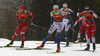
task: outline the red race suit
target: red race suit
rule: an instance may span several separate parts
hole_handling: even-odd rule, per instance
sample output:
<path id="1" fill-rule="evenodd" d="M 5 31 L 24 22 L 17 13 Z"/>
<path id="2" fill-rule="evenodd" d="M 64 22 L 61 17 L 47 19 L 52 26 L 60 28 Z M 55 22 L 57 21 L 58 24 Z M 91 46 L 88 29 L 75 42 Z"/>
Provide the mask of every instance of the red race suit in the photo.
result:
<path id="1" fill-rule="evenodd" d="M 86 38 L 89 39 L 91 38 L 89 37 L 93 38 L 94 37 L 95 38 L 94 34 L 95 34 L 96 29 L 96 25 L 93 19 L 94 17 L 97 18 L 99 17 L 91 10 L 90 9 L 88 13 L 85 11 L 82 12 L 78 15 L 80 16 L 84 16 L 86 23 Z"/>
<path id="2" fill-rule="evenodd" d="M 16 18 L 19 23 L 19 24 L 16 29 L 14 34 L 12 40 L 15 40 L 20 31 L 21 31 L 21 40 L 24 41 L 25 40 L 25 36 L 24 35 L 27 30 L 29 25 L 28 20 L 28 16 L 31 16 L 31 21 L 33 21 L 33 15 L 30 11 L 24 10 L 22 13 L 19 11 L 16 12 Z"/>

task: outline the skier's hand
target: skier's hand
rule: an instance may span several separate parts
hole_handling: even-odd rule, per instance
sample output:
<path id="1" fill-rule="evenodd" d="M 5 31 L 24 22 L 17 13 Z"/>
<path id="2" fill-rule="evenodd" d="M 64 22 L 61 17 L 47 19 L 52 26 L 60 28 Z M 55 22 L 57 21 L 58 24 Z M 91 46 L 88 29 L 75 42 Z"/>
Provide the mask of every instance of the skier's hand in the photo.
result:
<path id="1" fill-rule="evenodd" d="M 77 12 L 80 12 L 80 9 L 78 9 Z"/>
<path id="2" fill-rule="evenodd" d="M 34 25 L 32 21 L 31 24 L 32 25 Z"/>

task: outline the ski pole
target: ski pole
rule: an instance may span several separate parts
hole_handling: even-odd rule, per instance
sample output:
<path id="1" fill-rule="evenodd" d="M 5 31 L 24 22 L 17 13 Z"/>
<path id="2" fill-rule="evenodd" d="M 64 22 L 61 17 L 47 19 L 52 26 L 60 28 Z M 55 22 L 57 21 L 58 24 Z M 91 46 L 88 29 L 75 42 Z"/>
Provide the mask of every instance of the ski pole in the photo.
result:
<path id="1" fill-rule="evenodd" d="M 72 41 L 74 42 L 74 30 L 73 31 Z M 72 22 L 73 25 L 74 23 L 72 19 L 70 15 L 70 18 Z M 74 26 L 73 28 L 74 29 Z"/>
<path id="2" fill-rule="evenodd" d="M 71 27 L 69 28 L 77 34 L 77 31 L 76 31 L 72 28 Z"/>
<path id="3" fill-rule="evenodd" d="M 34 32 L 36 32 L 36 31 L 30 28 L 27 28 L 30 30 Z"/>
<path id="4" fill-rule="evenodd" d="M 70 17 L 70 18 L 72 22 L 73 25 L 74 23 L 71 16 Z"/>
<path id="5" fill-rule="evenodd" d="M 46 29 L 46 28 L 39 26 L 35 24 L 31 24 L 34 26 L 38 27 L 42 29 Z"/>

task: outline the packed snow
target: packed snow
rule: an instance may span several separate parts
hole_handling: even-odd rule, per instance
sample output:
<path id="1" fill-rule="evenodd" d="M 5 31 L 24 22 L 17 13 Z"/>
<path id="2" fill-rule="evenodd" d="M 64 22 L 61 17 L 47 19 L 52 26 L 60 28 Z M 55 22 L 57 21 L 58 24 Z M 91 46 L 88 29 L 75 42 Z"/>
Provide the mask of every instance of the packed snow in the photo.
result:
<path id="1" fill-rule="evenodd" d="M 0 48 L 0 56 L 100 56 L 100 44 L 96 44 L 96 51 L 95 52 L 87 51 L 72 51 L 75 50 L 82 50 L 86 47 L 86 43 L 76 44 L 70 44 L 70 47 L 64 47 L 66 43 L 65 42 L 61 42 L 61 51 L 66 51 L 63 53 L 49 54 L 46 52 L 52 52 L 56 51 L 56 46 L 58 45 L 54 44 L 50 44 L 54 42 L 55 41 L 48 41 L 44 47 L 45 48 L 50 48 L 53 50 L 16 50 L 16 48 Z M 34 48 L 35 48 L 41 44 L 43 42 L 41 41 L 25 41 L 25 47 Z M 10 40 L 2 38 L 0 38 L 0 46 L 4 46 L 7 45 L 10 41 Z M 21 41 L 15 41 L 13 45 L 14 46 L 20 46 L 21 45 Z M 91 46 L 90 50 L 92 50 L 92 43 Z"/>

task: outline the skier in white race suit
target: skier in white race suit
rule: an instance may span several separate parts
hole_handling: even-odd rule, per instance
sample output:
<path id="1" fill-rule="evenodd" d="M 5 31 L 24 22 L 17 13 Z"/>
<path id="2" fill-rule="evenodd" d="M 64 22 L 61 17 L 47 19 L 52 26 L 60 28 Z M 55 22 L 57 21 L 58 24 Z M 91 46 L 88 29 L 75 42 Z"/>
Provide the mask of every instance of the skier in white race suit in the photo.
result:
<path id="1" fill-rule="evenodd" d="M 59 6 L 57 5 L 53 5 L 53 12 L 52 10 L 50 14 L 51 16 L 51 22 L 52 24 L 49 30 L 48 29 L 48 34 L 47 35 L 40 46 L 37 47 L 37 49 L 41 49 L 39 48 L 44 47 L 45 43 L 54 31 L 56 30 L 56 38 L 57 44 L 57 48 L 56 52 L 60 52 L 60 42 L 61 32 L 64 26 L 63 23 L 63 17 L 62 13 L 59 9 Z"/>

